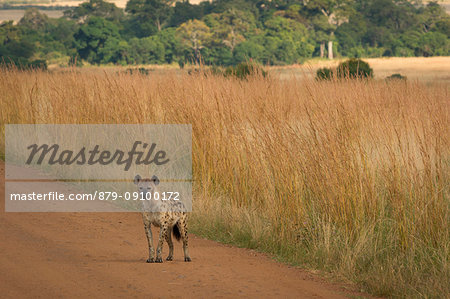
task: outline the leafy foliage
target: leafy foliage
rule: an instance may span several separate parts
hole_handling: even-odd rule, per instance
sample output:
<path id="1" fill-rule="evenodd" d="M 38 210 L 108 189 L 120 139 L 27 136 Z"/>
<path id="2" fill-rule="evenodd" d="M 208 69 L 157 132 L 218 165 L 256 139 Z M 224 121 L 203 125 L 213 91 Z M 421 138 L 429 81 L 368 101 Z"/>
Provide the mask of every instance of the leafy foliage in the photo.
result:
<path id="1" fill-rule="evenodd" d="M 226 66 L 239 64 L 250 60 L 263 64 L 278 65 L 300 63 L 312 57 L 344 57 L 423 56 L 450 55 L 450 17 L 438 3 L 432 1 L 424 5 L 419 1 L 397 0 L 313 0 L 298 2 L 283 0 L 279 1 L 225 0 L 204 1 L 198 4 L 191 4 L 187 1 L 177 2 L 170 0 L 130 0 L 124 10 L 104 0 L 90 0 L 64 12 L 64 17 L 57 19 L 50 18 L 36 9 L 29 9 L 17 25 L 7 22 L 0 23 L 0 59 L 24 62 L 37 59 L 65 65 L 84 60 L 90 63 L 136 64 L 197 63 Z M 328 76 L 329 72 L 322 70 L 319 76 Z"/>
<path id="2" fill-rule="evenodd" d="M 83 24 L 88 17 L 93 16 L 105 18 L 106 20 L 111 21 L 117 23 L 123 20 L 124 16 L 123 10 L 119 8 L 114 4 L 101 0 L 90 0 L 87 2 L 83 2 L 77 7 L 68 10 L 64 12 L 64 16 L 77 21 Z"/>
<path id="3" fill-rule="evenodd" d="M 343 62 L 338 65 L 336 72 L 338 78 L 372 78 L 373 76 L 373 70 L 369 65 L 368 63 L 363 61 L 360 59 L 350 59 L 348 60 Z"/>
<path id="4" fill-rule="evenodd" d="M 407 77 L 402 75 L 398 73 L 394 73 L 396 74 L 393 74 L 387 77 L 386 80 L 389 81 L 404 80 L 404 81 L 407 80 Z"/>
<path id="5" fill-rule="evenodd" d="M 328 80 L 332 79 L 333 75 L 333 72 L 331 68 L 319 68 L 316 73 L 316 79 L 319 80 Z"/>
<path id="6" fill-rule="evenodd" d="M 239 64 L 235 66 L 231 66 L 227 67 L 224 73 L 225 76 L 232 76 L 236 77 L 240 79 L 246 79 L 250 76 L 257 75 L 261 75 L 265 77 L 267 74 L 261 67 L 256 64 L 252 62 L 247 62 L 243 63 L 239 63 Z"/>
<path id="7" fill-rule="evenodd" d="M 85 59 L 89 62 L 98 64 L 101 63 L 116 62 L 120 60 L 121 50 L 127 47 L 126 42 L 121 41 L 118 28 L 115 24 L 103 18 L 97 17 L 90 17 L 88 21 L 80 27 L 78 31 L 74 36 L 77 50 L 81 58 Z"/>
<path id="8" fill-rule="evenodd" d="M 316 80 L 329 80 L 335 77 L 340 79 L 345 78 L 355 79 L 356 78 L 373 78 L 373 70 L 368 63 L 360 59 L 349 59 L 339 64 L 337 68 L 334 70 L 330 68 L 321 68 L 317 70 L 316 75 Z"/>

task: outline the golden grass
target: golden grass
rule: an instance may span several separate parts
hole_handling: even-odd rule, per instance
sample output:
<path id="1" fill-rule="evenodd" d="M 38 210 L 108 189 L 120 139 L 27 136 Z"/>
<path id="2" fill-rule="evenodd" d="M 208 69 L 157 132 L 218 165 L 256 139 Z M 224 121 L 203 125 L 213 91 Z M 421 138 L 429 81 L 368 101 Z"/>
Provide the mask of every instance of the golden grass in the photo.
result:
<path id="1" fill-rule="evenodd" d="M 255 76 L 246 81 L 220 77 L 169 73 L 146 76 L 120 73 L 70 71 L 63 73 L 4 71 L 0 74 L 1 131 L 6 123 L 191 123 L 193 128 L 194 209 L 192 223 L 196 232 L 211 238 L 269 252 L 285 261 L 331 272 L 336 276 L 356 282 L 364 289 L 376 294 L 398 297 L 441 297 L 450 292 L 449 265 L 449 192 L 450 170 L 449 121 L 449 86 L 436 84 L 423 85 L 417 82 L 352 81 L 322 82 Z"/>

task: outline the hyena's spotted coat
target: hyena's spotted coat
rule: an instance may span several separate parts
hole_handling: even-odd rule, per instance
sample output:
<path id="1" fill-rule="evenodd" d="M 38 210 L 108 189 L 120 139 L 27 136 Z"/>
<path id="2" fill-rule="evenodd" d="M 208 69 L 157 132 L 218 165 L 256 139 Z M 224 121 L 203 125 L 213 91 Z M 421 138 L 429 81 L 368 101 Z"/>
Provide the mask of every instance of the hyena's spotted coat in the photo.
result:
<path id="1" fill-rule="evenodd" d="M 148 242 L 149 252 L 149 257 L 146 262 L 151 263 L 155 262 L 160 263 L 162 262 L 162 248 L 165 239 L 167 241 L 169 248 L 169 254 L 166 260 L 171 262 L 173 259 L 173 244 L 171 236 L 172 232 L 177 240 L 182 239 L 184 254 L 184 259 L 187 263 L 191 261 L 188 250 L 187 216 L 187 212 L 184 212 L 184 205 L 180 202 L 174 202 L 171 200 L 166 202 L 160 201 L 157 208 L 153 207 L 147 207 L 150 211 L 155 210 L 164 212 L 143 212 L 143 216 L 144 226 Z M 145 194 L 149 193 L 153 194 L 157 189 L 157 185 L 159 184 L 159 180 L 155 175 L 150 179 L 143 179 L 137 174 L 133 181 L 138 187 L 138 191 Z M 154 252 L 151 227 L 152 223 L 155 227 L 160 227 L 159 239 L 156 251 L 156 258 L 154 258 Z"/>

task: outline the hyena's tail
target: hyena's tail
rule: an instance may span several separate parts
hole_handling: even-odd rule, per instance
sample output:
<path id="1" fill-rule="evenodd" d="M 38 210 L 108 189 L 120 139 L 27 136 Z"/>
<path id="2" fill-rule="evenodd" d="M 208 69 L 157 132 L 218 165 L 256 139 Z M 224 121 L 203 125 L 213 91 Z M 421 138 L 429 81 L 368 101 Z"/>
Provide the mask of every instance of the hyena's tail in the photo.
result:
<path id="1" fill-rule="evenodd" d="M 181 234 L 178 227 L 178 223 L 176 224 L 175 224 L 172 231 L 173 231 L 173 234 L 177 241 L 180 241 L 181 237 Z"/>

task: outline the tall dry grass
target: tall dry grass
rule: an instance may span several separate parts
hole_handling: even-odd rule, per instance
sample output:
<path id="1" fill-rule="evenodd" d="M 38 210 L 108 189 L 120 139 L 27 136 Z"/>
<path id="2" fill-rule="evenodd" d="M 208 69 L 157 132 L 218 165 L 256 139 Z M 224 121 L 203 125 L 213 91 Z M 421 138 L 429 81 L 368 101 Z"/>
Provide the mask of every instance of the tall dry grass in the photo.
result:
<path id="1" fill-rule="evenodd" d="M 0 72 L 1 130 L 8 123 L 191 123 L 193 128 L 194 209 L 192 223 L 196 232 L 211 238 L 269 252 L 285 261 L 331 272 L 336 276 L 357 282 L 362 288 L 376 294 L 397 297 L 443 297 L 450 293 L 449 255 L 450 251 L 449 216 L 450 149 L 449 144 L 449 91 L 446 85 L 425 85 L 415 82 L 354 81 L 326 82 L 287 80 L 255 76 L 247 81 L 197 74 L 192 76 L 170 74 L 150 76 L 71 71 L 64 73 L 24 72 L 11 70 Z"/>

